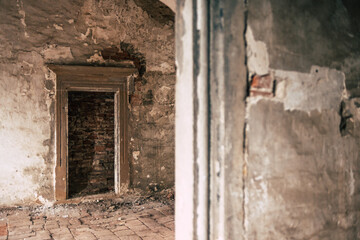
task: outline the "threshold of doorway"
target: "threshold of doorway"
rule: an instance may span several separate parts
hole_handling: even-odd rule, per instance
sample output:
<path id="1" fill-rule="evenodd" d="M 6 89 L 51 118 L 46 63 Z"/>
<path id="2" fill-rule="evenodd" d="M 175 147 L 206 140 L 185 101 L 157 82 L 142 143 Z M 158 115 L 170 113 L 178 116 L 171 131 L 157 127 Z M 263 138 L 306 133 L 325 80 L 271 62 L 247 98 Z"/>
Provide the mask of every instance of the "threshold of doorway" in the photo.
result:
<path id="1" fill-rule="evenodd" d="M 116 192 L 108 192 L 106 193 L 96 194 L 83 196 L 79 197 L 70 198 L 65 200 L 59 200 L 54 203 L 55 205 L 60 204 L 76 204 L 90 202 L 94 202 L 102 200 L 114 199 L 120 197 L 114 193 Z"/>

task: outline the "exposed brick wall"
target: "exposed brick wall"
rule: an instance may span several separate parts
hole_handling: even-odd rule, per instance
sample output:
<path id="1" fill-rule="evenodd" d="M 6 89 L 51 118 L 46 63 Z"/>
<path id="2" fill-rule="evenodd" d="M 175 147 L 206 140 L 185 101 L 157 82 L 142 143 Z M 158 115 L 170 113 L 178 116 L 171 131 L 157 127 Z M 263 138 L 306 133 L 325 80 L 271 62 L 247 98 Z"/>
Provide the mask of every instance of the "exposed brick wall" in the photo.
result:
<path id="1" fill-rule="evenodd" d="M 139 77 L 134 80 L 141 85 L 133 96 L 129 96 L 128 129 L 128 153 L 131 187 L 145 189 L 160 185 L 165 188 L 174 186 L 174 139 L 175 109 L 173 105 L 175 80 L 175 47 L 174 14 L 152 1 L 137 0 L 117 1 L 113 0 L 47 1 L 16 1 L 6 0 L 0 2 L 1 27 L 0 32 L 0 81 L 0 130 L 1 134 L 0 143 L 0 163 L 8 167 L 0 169 L 0 205 L 21 205 L 45 200 L 54 201 L 54 168 L 57 164 L 56 137 L 56 74 L 48 68 L 48 64 L 64 65 L 123 66 L 117 60 L 129 60 L 139 69 Z M 169 91 L 171 87 L 171 101 L 164 103 L 159 100 L 163 93 Z"/>
<path id="2" fill-rule="evenodd" d="M 69 197 L 73 196 L 100 193 L 110 191 L 114 189 L 114 93 L 75 92 L 69 92 L 68 99 L 69 99 L 68 112 L 69 139 Z"/>

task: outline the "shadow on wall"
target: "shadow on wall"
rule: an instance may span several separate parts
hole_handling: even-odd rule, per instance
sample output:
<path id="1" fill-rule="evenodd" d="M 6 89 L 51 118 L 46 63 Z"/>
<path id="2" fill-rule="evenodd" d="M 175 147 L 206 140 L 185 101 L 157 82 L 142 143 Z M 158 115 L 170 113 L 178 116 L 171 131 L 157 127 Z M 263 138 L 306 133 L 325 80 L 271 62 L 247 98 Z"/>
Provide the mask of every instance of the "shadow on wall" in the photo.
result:
<path id="1" fill-rule="evenodd" d="M 118 47 L 114 46 L 105 49 L 101 51 L 101 55 L 103 59 L 107 61 L 122 62 L 123 60 L 127 60 L 132 61 L 135 66 L 138 70 L 139 74 L 138 78 L 139 80 L 143 76 L 146 71 L 146 62 L 145 58 L 143 54 L 135 51 L 134 47 L 132 44 L 126 43 L 122 42 L 124 43 L 120 43 L 120 50 Z"/>

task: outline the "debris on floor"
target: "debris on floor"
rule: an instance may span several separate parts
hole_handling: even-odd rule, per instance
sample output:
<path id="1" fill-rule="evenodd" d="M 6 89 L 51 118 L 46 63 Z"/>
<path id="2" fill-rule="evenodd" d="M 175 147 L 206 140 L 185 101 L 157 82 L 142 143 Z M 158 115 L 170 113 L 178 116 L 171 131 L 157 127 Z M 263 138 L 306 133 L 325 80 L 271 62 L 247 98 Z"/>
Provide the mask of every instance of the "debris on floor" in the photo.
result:
<path id="1" fill-rule="evenodd" d="M 163 239 L 170 240 L 175 238 L 174 233 L 174 211 L 173 190 L 160 191 L 157 195 L 147 195 L 142 192 L 132 191 L 120 197 L 113 194 L 104 194 L 72 199 L 57 203 L 51 206 L 44 205 L 32 206 L 25 206 L 13 208 L 0 208 L 0 240 L 53 240 L 65 240 L 70 239 L 83 240 L 102 239 L 106 240 L 119 239 L 133 239 L 152 240 Z"/>

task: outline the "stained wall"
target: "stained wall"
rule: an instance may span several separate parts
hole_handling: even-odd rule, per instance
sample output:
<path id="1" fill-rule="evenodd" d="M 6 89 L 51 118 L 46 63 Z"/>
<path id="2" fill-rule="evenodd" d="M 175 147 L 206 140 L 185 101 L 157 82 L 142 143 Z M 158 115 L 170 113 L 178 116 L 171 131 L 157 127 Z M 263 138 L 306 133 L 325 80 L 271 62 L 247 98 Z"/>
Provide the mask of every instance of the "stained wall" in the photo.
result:
<path id="1" fill-rule="evenodd" d="M 360 235 L 359 225 L 360 174 L 359 129 L 355 127 L 359 125 L 358 69 L 354 67 L 359 60 L 359 41 L 360 37 L 352 10 L 346 5 L 352 1 L 291 1 L 259 1 L 255 0 L 248 3 L 248 15 L 246 32 L 248 79 L 250 86 L 254 75 L 269 75 L 274 84 L 274 88 L 268 89 L 272 94 L 265 96 L 255 95 L 247 97 L 246 126 L 246 160 L 247 174 L 245 180 L 245 229 L 247 239 L 359 239 Z"/>
<path id="2" fill-rule="evenodd" d="M 173 111 L 173 87 L 175 80 L 173 12 L 164 5 L 149 5 L 141 1 L 89 0 L 63 1 L 9 1 L 0 2 L 0 117 L 0 163 L 2 167 L 0 171 L 0 205 L 13 205 L 39 201 L 43 203 L 54 200 L 54 169 L 56 156 L 55 147 L 55 85 L 56 75 L 48 68 L 47 64 L 62 64 L 116 66 L 118 60 L 127 60 L 139 69 L 139 78 L 135 79 L 136 87 L 135 95 L 129 97 L 129 156 L 131 167 L 131 178 L 132 186 L 147 189 L 155 185 L 167 187 L 173 186 L 174 176 L 173 122 L 171 118 Z M 159 14 L 159 6 L 163 7 Z"/>

